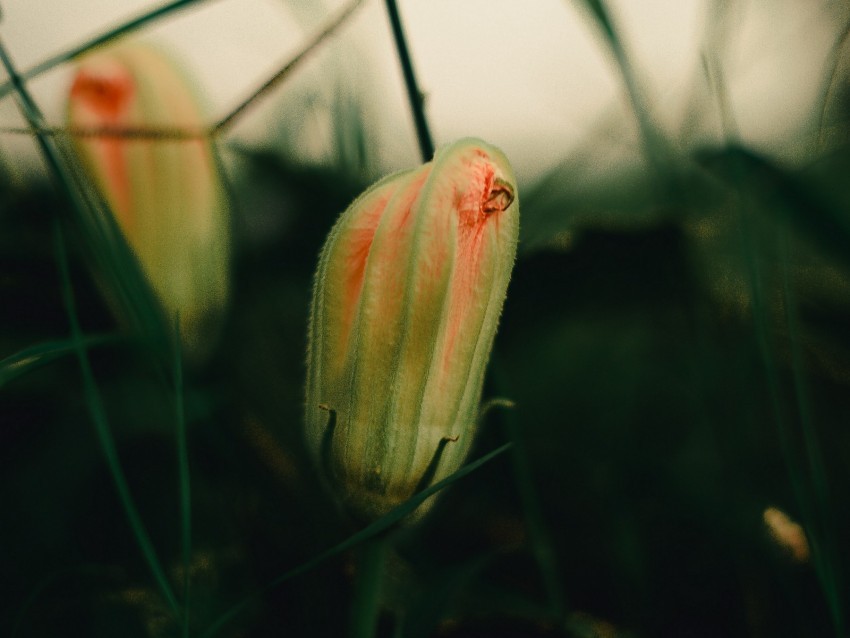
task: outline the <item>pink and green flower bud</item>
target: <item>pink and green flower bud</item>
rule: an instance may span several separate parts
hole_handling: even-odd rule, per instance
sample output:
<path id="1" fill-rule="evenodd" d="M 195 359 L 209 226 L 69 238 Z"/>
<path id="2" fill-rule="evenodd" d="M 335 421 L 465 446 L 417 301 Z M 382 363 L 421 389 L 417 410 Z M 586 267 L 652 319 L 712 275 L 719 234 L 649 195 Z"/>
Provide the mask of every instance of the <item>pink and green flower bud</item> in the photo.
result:
<path id="1" fill-rule="evenodd" d="M 93 134 L 74 136 L 74 144 L 82 163 L 105 199 L 168 317 L 179 315 L 184 346 L 189 354 L 202 354 L 208 346 L 228 297 L 229 261 L 229 204 L 209 139 L 202 136 L 186 139 L 173 139 L 133 137 L 132 132 L 162 129 L 181 131 L 201 131 L 205 127 L 200 107 L 186 79 L 166 56 L 149 46 L 128 44 L 86 56 L 80 63 L 70 89 L 68 104 L 68 123 L 72 131 L 85 131 Z"/>
<path id="2" fill-rule="evenodd" d="M 385 513 L 420 490 L 459 469 L 473 442 L 485 372 L 515 258 L 520 214 L 513 171 L 503 153 L 478 139 L 465 139 L 438 150 L 433 161 L 418 168 L 387 177 L 367 190 L 342 214 L 325 241 L 316 275 L 310 325 L 306 417 L 308 445 L 347 509 L 360 519 L 371 520 Z"/>

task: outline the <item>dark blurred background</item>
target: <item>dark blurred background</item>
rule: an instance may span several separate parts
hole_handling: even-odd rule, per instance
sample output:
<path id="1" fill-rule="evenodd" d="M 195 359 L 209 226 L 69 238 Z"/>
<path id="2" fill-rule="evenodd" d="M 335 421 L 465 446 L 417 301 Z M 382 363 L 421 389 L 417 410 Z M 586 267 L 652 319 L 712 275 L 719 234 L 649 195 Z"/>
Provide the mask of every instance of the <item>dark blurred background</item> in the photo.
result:
<path id="1" fill-rule="evenodd" d="M 525 636 L 848 636 L 850 519 L 847 514 L 850 387 L 850 43 L 850 12 L 844 3 L 745 0 L 641 3 L 584 1 L 527 5 L 519 2 L 401 2 L 400 9 L 436 143 L 476 134 L 505 150 L 520 179 L 521 231 L 519 254 L 489 368 L 484 397 L 508 397 L 516 407 L 487 412 L 471 460 L 511 441 L 511 449 L 451 486 L 422 524 L 395 532 L 386 566 L 379 636 Z M 326 233 L 351 200 L 381 174 L 422 161 L 382 2 L 370 1 L 215 141 L 233 203 L 232 295 L 219 333 L 204 361 L 175 361 L 152 352 L 112 311 L 85 230 L 39 155 L 34 136 L 10 130 L 23 125 L 11 92 L 2 101 L 0 208 L 0 634 L 20 636 L 177 636 L 184 630 L 140 548 L 92 416 L 100 404 L 142 524 L 180 604 L 186 573 L 181 542 L 180 404 L 186 433 L 191 501 L 189 635 L 202 636 L 240 603 L 215 636 L 344 636 L 359 576 L 354 553 L 346 551 L 272 588 L 269 583 L 357 532 L 322 488 L 302 442 L 306 332 L 313 271 Z M 280 0 L 234 10 L 235 2 L 200 2 L 137 31 L 181 52 L 214 121 L 295 54 L 341 6 Z M 63 7 L 3 2 L 2 42 L 23 70 L 152 7 Z M 61 126 L 71 64 L 62 64 L 28 83 L 52 125 Z M 73 292 L 96 388 L 87 385 L 71 341 L 70 317 L 62 294 Z M 61 218 L 71 286 L 64 282 L 54 231 Z M 182 370 L 182 385 L 175 387 L 172 364 Z"/>

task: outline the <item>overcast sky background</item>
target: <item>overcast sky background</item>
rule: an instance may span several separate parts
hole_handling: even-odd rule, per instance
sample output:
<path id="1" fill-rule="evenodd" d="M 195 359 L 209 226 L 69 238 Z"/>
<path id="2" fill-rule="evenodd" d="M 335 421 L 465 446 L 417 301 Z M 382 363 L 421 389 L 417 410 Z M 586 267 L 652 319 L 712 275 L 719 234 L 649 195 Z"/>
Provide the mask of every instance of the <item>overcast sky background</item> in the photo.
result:
<path id="1" fill-rule="evenodd" d="M 427 113 L 438 145 L 466 135 L 476 135 L 506 150 L 522 179 L 534 180 L 590 137 L 620 148 L 638 150 L 634 117 L 624 97 L 621 80 L 603 39 L 581 3 L 573 0 L 399 0 L 422 90 L 427 94 Z M 716 95 L 707 87 L 703 56 L 722 73 L 736 127 L 743 141 L 791 162 L 805 150 L 811 115 L 821 97 L 827 59 L 845 17 L 845 2 L 817 0 L 607 0 L 653 120 L 677 143 L 713 142 L 722 138 Z M 418 150 L 382 1 L 367 0 L 350 22 L 284 85 L 241 119 L 236 135 L 250 143 L 264 143 L 270 127 L 291 126 L 291 152 L 319 161 L 330 140 L 327 105 L 337 93 L 351 94 L 364 105 L 378 167 L 383 171 L 419 163 Z M 345 3 L 301 0 L 207 0 L 141 32 L 139 37 L 163 44 L 177 53 L 195 78 L 212 116 L 221 115 L 300 50 L 306 38 Z M 2 0 L 0 36 L 18 66 L 23 69 L 160 3 L 146 0 Z M 71 70 L 68 64 L 31 83 L 32 88 L 52 123 L 60 126 Z M 4 134 L 0 139 L 8 158 L 27 165 L 26 141 Z M 21 123 L 11 98 L 0 105 L 0 124 L 9 126 Z M 724 4 L 726 21 L 717 21 L 714 7 Z"/>

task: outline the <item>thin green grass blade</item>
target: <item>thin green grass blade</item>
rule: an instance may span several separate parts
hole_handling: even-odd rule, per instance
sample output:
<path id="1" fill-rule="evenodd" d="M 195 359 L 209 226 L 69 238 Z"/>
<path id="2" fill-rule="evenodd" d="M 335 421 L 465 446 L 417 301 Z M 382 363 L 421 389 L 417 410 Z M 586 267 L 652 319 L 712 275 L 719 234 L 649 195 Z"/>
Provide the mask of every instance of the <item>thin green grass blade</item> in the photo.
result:
<path id="1" fill-rule="evenodd" d="M 810 239 L 841 262 L 846 268 L 850 269 L 850 218 L 841 210 L 827 202 L 798 176 L 777 166 L 771 162 L 746 148 L 732 145 L 726 148 L 703 151 L 697 154 L 697 161 L 723 180 L 732 184 L 746 184 L 748 188 L 766 198 L 764 209 L 788 222 L 804 236 Z"/>
<path id="2" fill-rule="evenodd" d="M 184 402 L 184 388 L 181 337 L 179 317 L 175 321 L 174 337 L 172 342 L 173 360 L 173 375 L 175 402 L 175 414 L 177 445 L 179 488 L 181 544 L 183 575 L 183 605 L 182 632 L 183 638 L 188 638 L 190 623 L 190 566 L 192 553 L 191 506 L 191 486 Z"/>
<path id="3" fill-rule="evenodd" d="M 23 80 L 29 80 L 96 47 L 136 30 L 150 23 L 196 4 L 208 0 L 176 0 L 170 3 L 138 16 L 103 33 L 69 50 L 56 55 L 42 62 L 20 75 Z M 0 98 L 5 96 L 15 91 L 14 83 L 9 81 L 0 86 Z"/>
<path id="4" fill-rule="evenodd" d="M 59 192 L 70 205 L 71 223 L 76 229 L 87 258 L 102 279 L 121 315 L 156 353 L 166 352 L 167 337 L 162 312 L 136 259 L 126 242 L 110 210 L 79 164 L 74 153 L 65 140 L 57 137 L 51 139 L 37 132 L 43 128 L 43 115 L 30 95 L 1 42 L 0 60 L 10 77 L 18 98 L 19 108 L 33 131 L 35 139 Z"/>
<path id="5" fill-rule="evenodd" d="M 180 614 L 179 606 L 134 502 L 120 462 L 116 446 L 110 430 L 105 410 L 84 345 L 85 341 L 79 323 L 70 275 L 66 247 L 60 223 L 57 219 L 54 223 L 54 241 L 60 273 L 62 293 L 74 343 L 82 374 L 86 401 L 99 441 L 122 505 L 135 538 L 167 604 L 175 614 Z"/>
<path id="6" fill-rule="evenodd" d="M 315 35 L 299 53 L 263 84 L 240 102 L 210 128 L 210 135 L 223 133 L 226 129 L 234 123 L 238 116 L 258 99 L 269 92 L 291 73 L 302 61 L 341 26 L 346 23 L 348 19 L 364 0 L 353 0 L 319 32 Z"/>
<path id="7" fill-rule="evenodd" d="M 65 340 L 56 340 L 32 346 L 0 360 L 0 389 L 13 380 L 65 356 L 75 353 L 77 344 L 73 341 Z M 106 345 L 112 345 L 118 343 L 123 339 L 118 335 L 108 334 L 104 335 L 92 335 L 85 337 L 83 345 L 86 349 Z"/>
<path id="8" fill-rule="evenodd" d="M 475 471 L 483 465 L 510 449 L 513 444 L 509 442 L 461 468 L 454 473 L 415 495 L 382 517 L 340 543 L 328 549 L 306 562 L 286 572 L 272 581 L 265 587 L 242 600 L 226 612 L 201 634 L 201 638 L 211 638 L 217 634 L 225 624 L 231 620 L 247 607 L 253 601 L 288 580 L 313 569 L 330 559 L 386 531 L 410 514 L 427 499 L 451 484 Z"/>
<path id="9" fill-rule="evenodd" d="M 845 636 L 844 604 L 842 600 L 843 578 L 838 568 L 840 547 L 834 534 L 835 522 L 832 512 L 830 491 L 822 453 L 813 420 L 809 388 L 806 378 L 802 353 L 795 292 L 791 282 L 789 236 L 786 228 L 780 240 L 780 250 L 782 266 L 782 279 L 785 314 L 788 329 L 791 358 L 792 375 L 799 420 L 803 435 L 815 504 L 820 525 L 821 545 L 826 556 L 822 563 L 824 591 L 832 614 L 837 636 Z"/>

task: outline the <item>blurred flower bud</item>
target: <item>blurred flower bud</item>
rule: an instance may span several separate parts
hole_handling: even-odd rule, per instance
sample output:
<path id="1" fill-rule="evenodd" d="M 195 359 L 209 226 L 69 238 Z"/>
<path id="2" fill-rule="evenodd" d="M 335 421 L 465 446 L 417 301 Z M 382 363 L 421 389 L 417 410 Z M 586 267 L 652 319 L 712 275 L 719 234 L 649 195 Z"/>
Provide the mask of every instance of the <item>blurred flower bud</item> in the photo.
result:
<path id="1" fill-rule="evenodd" d="M 306 416 L 308 445 L 348 510 L 360 519 L 372 520 L 459 468 L 472 443 L 485 372 L 516 253 L 519 213 L 514 174 L 503 153 L 478 139 L 465 139 L 438 150 L 433 161 L 418 168 L 387 177 L 367 190 L 342 214 L 325 241 L 316 275 L 310 325 Z"/>
<path id="2" fill-rule="evenodd" d="M 71 87 L 68 104 L 68 119 L 71 130 L 100 131 L 104 134 L 74 136 L 74 144 L 80 158 L 107 202 L 168 317 L 179 314 L 184 345 L 190 354 L 201 354 L 208 346 L 228 297 L 229 243 L 229 205 L 209 139 L 200 136 L 192 139 L 155 139 L 134 137 L 127 132 L 155 129 L 199 131 L 205 126 L 197 101 L 181 73 L 169 59 L 153 48 L 131 43 L 86 56 L 79 65 Z"/>
<path id="3" fill-rule="evenodd" d="M 771 538 L 797 562 L 804 563 L 809 559 L 810 553 L 809 545 L 805 531 L 799 524 L 794 521 L 783 511 L 775 507 L 767 507 L 763 513 L 763 519 Z"/>

